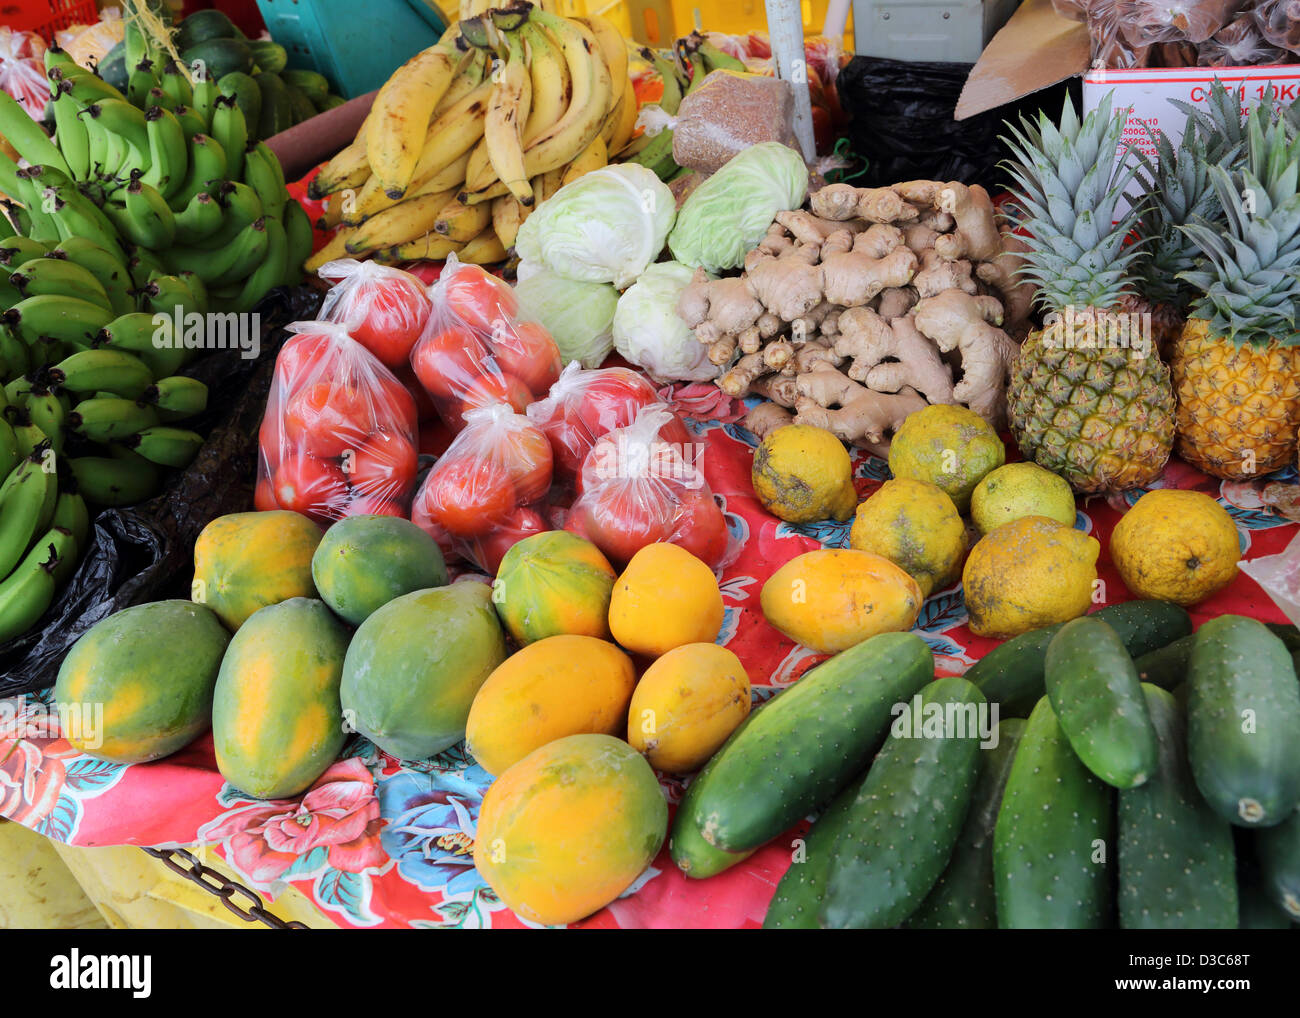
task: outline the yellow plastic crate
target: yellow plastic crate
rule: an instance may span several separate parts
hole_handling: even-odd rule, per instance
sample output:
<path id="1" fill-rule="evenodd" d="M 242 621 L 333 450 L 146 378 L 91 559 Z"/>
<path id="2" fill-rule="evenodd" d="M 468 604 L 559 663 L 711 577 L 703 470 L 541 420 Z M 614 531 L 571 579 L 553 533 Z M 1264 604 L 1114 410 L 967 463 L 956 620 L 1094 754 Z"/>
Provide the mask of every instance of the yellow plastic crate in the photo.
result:
<path id="1" fill-rule="evenodd" d="M 735 34 L 767 30 L 765 0 L 558 0 L 557 6 L 560 13 L 574 18 L 596 13 L 611 20 L 628 37 L 640 43 L 658 47 L 666 46 L 675 38 L 689 34 L 698 22 L 703 30 Z M 824 26 L 829 0 L 802 0 L 804 36 L 820 35 Z M 851 23 L 845 35 L 846 47 L 852 39 Z"/>
<path id="2" fill-rule="evenodd" d="M 103 929 L 107 925 L 91 899 L 85 894 L 78 881 L 60 858 L 50 840 L 18 824 L 0 818 L 0 929 Z"/>

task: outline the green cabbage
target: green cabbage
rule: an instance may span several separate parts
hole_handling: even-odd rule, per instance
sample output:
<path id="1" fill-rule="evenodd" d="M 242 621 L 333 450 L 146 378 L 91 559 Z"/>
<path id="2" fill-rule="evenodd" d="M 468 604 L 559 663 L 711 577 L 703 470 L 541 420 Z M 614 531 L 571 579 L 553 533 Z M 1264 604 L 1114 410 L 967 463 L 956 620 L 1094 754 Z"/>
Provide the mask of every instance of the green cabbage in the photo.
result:
<path id="1" fill-rule="evenodd" d="M 516 251 L 520 258 L 540 265 L 569 279 L 593 283 L 612 283 L 621 289 L 631 285 L 660 254 L 677 212 L 672 192 L 650 169 L 631 163 L 607 166 L 584 175 L 559 190 L 526 219 L 516 236 Z"/>
<path id="2" fill-rule="evenodd" d="M 735 156 L 694 191 L 684 202 L 667 242 L 674 259 L 692 267 L 702 266 L 712 273 L 740 268 L 748 251 L 759 245 L 778 211 L 799 209 L 806 197 L 809 175 L 802 157 L 792 149 L 776 141 L 754 145 Z"/>
<path id="3" fill-rule="evenodd" d="M 657 381 L 707 381 L 716 377 L 722 368 L 708 360 L 708 348 L 697 340 L 693 332 L 678 315 L 677 307 L 681 292 L 692 280 L 694 269 L 676 262 L 663 262 L 648 267 L 638 281 L 621 296 L 614 316 L 613 333 L 615 349 L 628 361 L 644 369 Z"/>
<path id="4" fill-rule="evenodd" d="M 619 299 L 619 293 L 612 285 L 568 279 L 548 269 L 531 266 L 527 276 L 515 285 L 521 318 L 536 321 L 545 327 L 554 338 L 566 365 L 577 360 L 584 369 L 599 367 L 613 347 L 612 324 Z"/>

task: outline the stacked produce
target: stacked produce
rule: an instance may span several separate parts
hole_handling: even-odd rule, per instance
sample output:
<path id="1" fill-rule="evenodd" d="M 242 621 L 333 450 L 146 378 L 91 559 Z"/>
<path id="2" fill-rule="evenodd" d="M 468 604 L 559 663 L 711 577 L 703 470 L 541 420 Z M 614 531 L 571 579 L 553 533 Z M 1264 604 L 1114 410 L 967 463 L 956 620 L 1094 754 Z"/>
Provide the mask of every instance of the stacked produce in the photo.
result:
<path id="1" fill-rule="evenodd" d="M 153 30 L 167 36 L 153 40 L 155 45 L 142 55 L 138 41 L 146 34 L 147 17 L 136 15 L 128 23 L 124 40 L 107 53 L 96 69 L 100 75 L 144 109 L 150 89 L 165 84 L 169 96 L 179 90 L 183 98 L 187 86 L 206 94 L 181 101 L 202 108 L 215 92 L 234 99 L 244 115 L 250 141 L 263 140 L 343 103 L 343 98 L 331 92 L 328 80 L 316 71 L 287 68 L 288 55 L 284 47 L 270 40 L 248 40 L 220 9 L 196 10 L 172 30 L 155 20 Z"/>
<path id="2" fill-rule="evenodd" d="M 529 214 L 564 184 L 605 164 L 631 137 L 638 105 L 628 73 L 628 46 L 614 27 L 602 18 L 567 19 L 524 1 L 460 20 L 435 46 L 413 57 L 384 84 L 356 140 L 327 164 L 310 185 L 312 197 L 331 196 L 327 222 L 342 226 L 308 268 L 345 255 L 369 256 L 384 262 L 439 259 L 455 252 L 463 263 L 485 264 L 503 260 Z"/>

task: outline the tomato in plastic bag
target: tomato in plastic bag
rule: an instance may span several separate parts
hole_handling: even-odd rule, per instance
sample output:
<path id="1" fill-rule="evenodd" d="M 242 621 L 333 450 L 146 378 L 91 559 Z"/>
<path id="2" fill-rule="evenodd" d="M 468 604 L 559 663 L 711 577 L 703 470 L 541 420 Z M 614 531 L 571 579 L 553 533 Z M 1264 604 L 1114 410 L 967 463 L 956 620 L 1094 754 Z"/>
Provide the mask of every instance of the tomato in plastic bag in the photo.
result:
<path id="1" fill-rule="evenodd" d="M 424 284 L 410 273 L 374 262 L 342 259 L 327 263 L 318 270 L 320 277 L 334 284 L 326 296 L 319 316 L 321 320 L 341 323 L 346 326 L 350 335 L 369 350 L 390 369 L 396 369 L 409 361 L 411 350 L 422 335 L 431 310 L 431 304 Z"/>

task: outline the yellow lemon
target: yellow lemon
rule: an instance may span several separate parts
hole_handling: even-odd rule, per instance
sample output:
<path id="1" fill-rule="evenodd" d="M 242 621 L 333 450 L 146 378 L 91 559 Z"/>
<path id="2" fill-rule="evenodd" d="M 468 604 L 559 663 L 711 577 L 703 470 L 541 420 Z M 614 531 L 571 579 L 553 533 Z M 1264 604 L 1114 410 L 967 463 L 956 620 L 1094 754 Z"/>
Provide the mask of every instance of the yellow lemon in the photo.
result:
<path id="1" fill-rule="evenodd" d="M 932 405 L 908 415 L 890 444 L 889 466 L 894 478 L 913 478 L 935 484 L 949 495 L 960 513 L 969 510 L 972 491 L 984 476 L 1005 462 L 1005 448 L 996 431 L 979 415 L 964 407 L 953 405 Z"/>
<path id="2" fill-rule="evenodd" d="M 830 432 L 821 428 L 803 425 L 786 425 L 770 433 L 755 451 L 752 470 L 753 489 L 763 506 L 774 515 L 787 522 L 804 523 L 833 518 L 842 522 L 852 515 L 857 499 L 852 480 L 851 460 L 843 444 Z"/>
<path id="3" fill-rule="evenodd" d="M 1111 534 L 1110 556 L 1129 590 L 1140 598 L 1164 600 L 1185 606 L 1196 604 L 1230 584 L 1237 574 L 1240 551 L 1238 532 L 1229 513 L 1213 498 L 1201 492 L 1165 489 L 1146 492 L 1127 512 Z"/>
<path id="4" fill-rule="evenodd" d="M 951 499 L 941 488 L 927 482 L 910 479 L 885 481 L 879 490 L 858 506 L 850 537 L 850 547 L 887 558 L 915 579 L 924 598 L 958 580 L 967 548 L 965 526 Z"/>
<path id="5" fill-rule="evenodd" d="M 823 549 L 799 555 L 777 570 L 762 587 L 760 602 L 765 619 L 786 636 L 821 653 L 837 653 L 880 633 L 909 631 L 915 623 L 924 599 L 917 581 L 885 557 L 854 549 Z"/>
<path id="6" fill-rule="evenodd" d="M 1027 516 L 996 528 L 976 543 L 965 564 L 962 578 L 971 631 L 983 637 L 1006 638 L 1085 615 L 1091 603 L 1100 547 L 1098 540 L 1044 516 Z"/>
<path id="7" fill-rule="evenodd" d="M 982 536 L 1001 525 L 1029 515 L 1045 516 L 1072 528 L 1077 517 L 1074 492 L 1066 480 L 1033 462 L 1019 462 L 999 467 L 985 476 L 974 489 L 971 501 L 971 517 Z"/>
<path id="8" fill-rule="evenodd" d="M 743 665 L 733 652 L 715 643 L 697 643 L 677 647 L 658 658 L 644 673 L 634 692 L 628 713 L 628 742 L 656 768 L 676 775 L 695 771 L 707 761 L 749 713 L 751 702 L 750 683 Z"/>
<path id="9" fill-rule="evenodd" d="M 617 642 L 635 653 L 655 658 L 683 644 L 714 641 L 720 630 L 724 614 L 722 597 L 713 573 L 701 560 L 676 544 L 656 543 L 642 548 L 632 558 L 616 582 L 612 593 L 609 614 L 610 631 Z"/>

